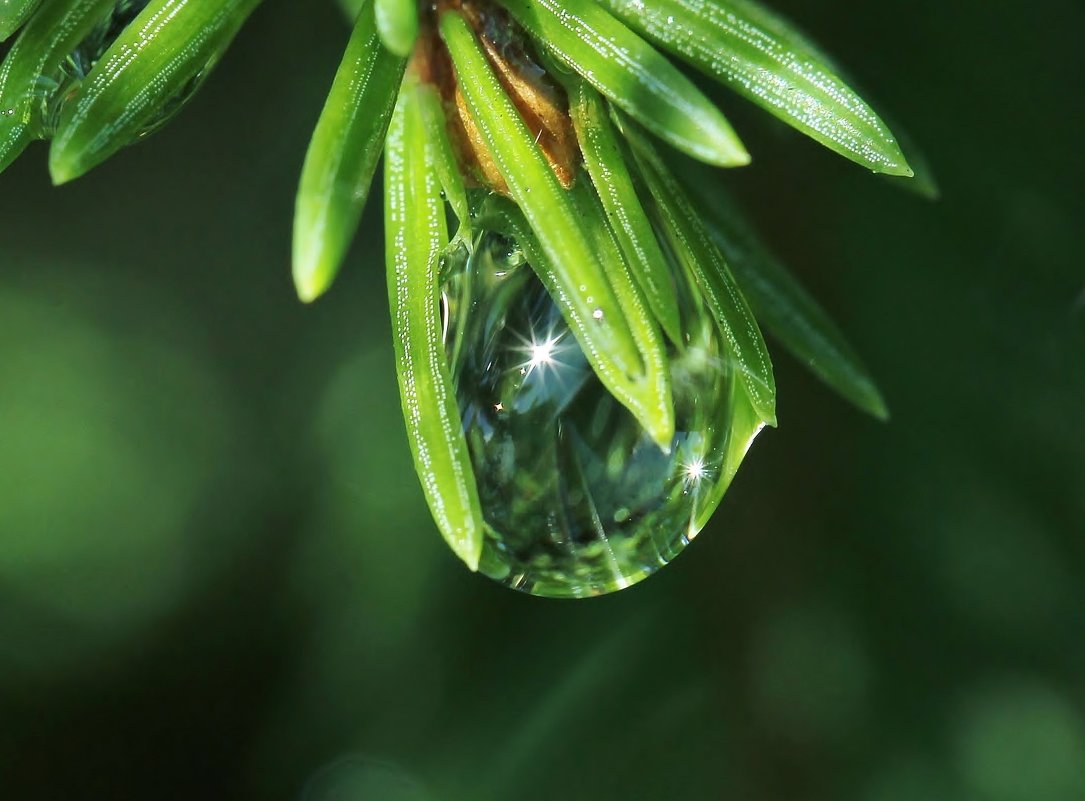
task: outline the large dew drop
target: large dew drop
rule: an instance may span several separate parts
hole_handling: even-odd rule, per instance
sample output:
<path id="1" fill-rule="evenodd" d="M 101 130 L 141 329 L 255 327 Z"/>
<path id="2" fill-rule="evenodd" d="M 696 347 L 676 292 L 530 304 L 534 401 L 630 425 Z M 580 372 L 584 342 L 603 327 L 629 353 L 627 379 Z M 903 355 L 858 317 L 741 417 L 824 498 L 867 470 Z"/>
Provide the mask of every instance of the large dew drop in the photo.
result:
<path id="1" fill-rule="evenodd" d="M 461 244 L 445 262 L 446 344 L 487 528 L 480 571 L 509 587 L 541 596 L 584 597 L 615 591 L 641 580 L 672 560 L 694 537 L 712 513 L 761 425 L 747 402 L 712 318 L 689 286 L 679 286 L 686 346 L 669 350 L 678 431 L 668 452 L 663 452 L 599 382 L 557 308 L 514 243 L 494 233 L 484 233 L 469 257 Z"/>

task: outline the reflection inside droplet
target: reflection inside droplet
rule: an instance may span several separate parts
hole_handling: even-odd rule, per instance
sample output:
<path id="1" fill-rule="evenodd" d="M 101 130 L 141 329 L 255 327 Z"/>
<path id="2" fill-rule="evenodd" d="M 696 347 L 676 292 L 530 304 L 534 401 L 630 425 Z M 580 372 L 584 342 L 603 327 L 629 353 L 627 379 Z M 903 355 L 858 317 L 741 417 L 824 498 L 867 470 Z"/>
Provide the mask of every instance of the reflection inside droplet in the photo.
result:
<path id="1" fill-rule="evenodd" d="M 446 255 L 444 286 L 448 353 L 487 528 L 481 571 L 512 588 L 548 597 L 578 597 L 606 593 L 639 581 L 673 559 L 695 535 L 718 503 L 734 469 L 733 445 L 742 453 L 759 426 L 749 426 L 742 413 L 745 403 L 717 328 L 690 286 L 679 286 L 686 344 L 669 350 L 677 428 L 668 453 L 660 449 L 619 402 L 598 381 L 572 332 L 515 243 L 493 232 L 482 233 L 471 255 L 461 242 Z M 737 414 L 742 423 L 734 441 L 731 432 Z"/>

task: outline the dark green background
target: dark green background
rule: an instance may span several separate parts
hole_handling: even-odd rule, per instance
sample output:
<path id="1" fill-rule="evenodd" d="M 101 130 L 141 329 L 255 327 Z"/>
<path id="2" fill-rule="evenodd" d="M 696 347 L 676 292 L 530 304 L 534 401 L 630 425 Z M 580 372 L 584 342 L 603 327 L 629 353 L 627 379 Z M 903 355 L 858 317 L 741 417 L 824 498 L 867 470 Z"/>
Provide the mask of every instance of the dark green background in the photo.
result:
<path id="1" fill-rule="evenodd" d="M 403 436 L 388 332 L 378 208 L 372 208 L 344 276 L 327 299 L 308 309 L 293 300 L 288 263 L 293 195 L 307 140 L 348 31 L 333 5 L 268 0 L 194 103 L 169 128 L 67 188 L 50 188 L 40 145 L 0 178 L 0 794 L 5 799 L 343 799 L 347 801 L 538 799 L 738 799 L 753 801 L 1079 801 L 1085 797 L 1085 290 L 1081 203 L 1085 11 L 1079 2 L 776 2 L 829 47 L 925 146 L 944 191 L 931 205 L 819 149 L 733 97 L 724 101 L 756 158 L 733 182 L 768 239 L 836 315 L 879 378 L 895 417 L 885 426 L 856 414 L 779 353 L 780 429 L 763 434 L 710 527 L 675 564 L 637 588 L 597 601 L 560 603 L 522 597 L 466 572 L 446 549 L 427 516 Z"/>

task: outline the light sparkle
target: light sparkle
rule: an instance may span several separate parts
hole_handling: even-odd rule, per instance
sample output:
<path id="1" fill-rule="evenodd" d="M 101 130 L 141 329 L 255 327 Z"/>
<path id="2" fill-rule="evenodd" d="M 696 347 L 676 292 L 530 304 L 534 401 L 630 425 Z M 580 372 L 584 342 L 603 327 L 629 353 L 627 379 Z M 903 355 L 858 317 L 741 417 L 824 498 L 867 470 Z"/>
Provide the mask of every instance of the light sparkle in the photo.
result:
<path id="1" fill-rule="evenodd" d="M 521 341 L 520 352 L 524 354 L 525 360 L 517 366 L 521 375 L 526 378 L 537 372 L 541 375 L 558 368 L 563 364 L 559 357 L 565 347 L 562 342 L 568 330 L 555 335 L 551 329 L 545 336 L 538 336 L 533 331 L 530 337 L 518 337 Z"/>
<path id="2" fill-rule="evenodd" d="M 709 478 L 711 473 L 710 469 L 706 467 L 703 458 L 699 457 L 695 457 L 681 464 L 681 469 L 683 477 L 687 487 L 696 486 L 703 480 Z"/>

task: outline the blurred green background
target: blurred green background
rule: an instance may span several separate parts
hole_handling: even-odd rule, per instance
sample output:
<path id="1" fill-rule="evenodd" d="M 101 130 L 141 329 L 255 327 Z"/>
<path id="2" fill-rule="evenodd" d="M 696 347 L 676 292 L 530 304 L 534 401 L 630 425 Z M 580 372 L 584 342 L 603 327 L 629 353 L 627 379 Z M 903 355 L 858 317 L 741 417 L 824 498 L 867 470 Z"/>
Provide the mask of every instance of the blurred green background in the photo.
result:
<path id="1" fill-rule="evenodd" d="M 587 602 L 549 602 L 516 595 L 462 569 L 429 522 L 402 431 L 387 317 L 377 203 L 335 292 L 310 309 L 293 300 L 288 263 L 293 195 L 306 143 L 348 32 L 333 4 L 267 1 L 191 107 L 164 131 L 65 189 L 50 188 L 40 145 L 0 178 L 0 797 L 7 799 L 288 799 L 360 801 L 687 799 L 762 801 L 1080 801 L 1085 798 L 1085 292 L 1081 150 L 1084 6 L 1075 2 L 775 2 L 827 45 L 924 146 L 942 183 L 943 200 L 931 205 L 826 153 L 732 96 L 723 103 L 750 144 L 757 163 L 732 179 L 769 241 L 834 313 L 880 379 L 895 417 L 881 426 L 840 403 L 776 348 L 781 427 L 760 439 L 710 527 L 673 566 L 633 590 Z"/>

